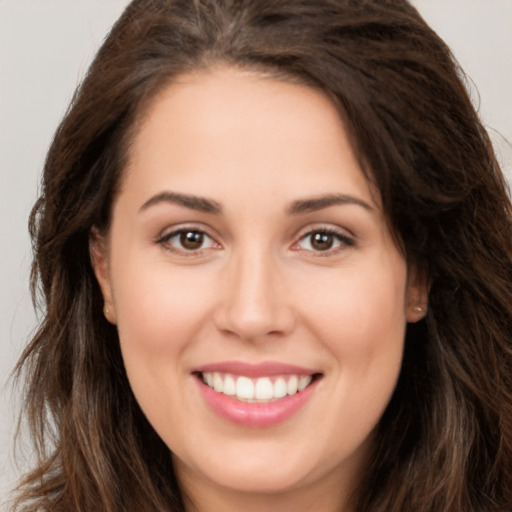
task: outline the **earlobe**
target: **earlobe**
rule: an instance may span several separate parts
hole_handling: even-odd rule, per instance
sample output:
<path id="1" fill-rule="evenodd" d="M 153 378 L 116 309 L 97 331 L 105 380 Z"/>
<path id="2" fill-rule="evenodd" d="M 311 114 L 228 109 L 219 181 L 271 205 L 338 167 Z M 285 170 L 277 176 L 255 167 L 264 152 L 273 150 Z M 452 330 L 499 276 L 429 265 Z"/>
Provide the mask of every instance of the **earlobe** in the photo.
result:
<path id="1" fill-rule="evenodd" d="M 407 290 L 406 311 L 406 316 L 407 322 L 413 323 L 421 320 L 426 316 L 428 309 L 428 299 L 429 289 L 428 278 L 417 271 L 412 271 L 410 274 Z"/>
<path id="2" fill-rule="evenodd" d="M 409 306 L 406 316 L 408 322 L 413 323 L 418 321 L 424 318 L 427 312 L 427 306 L 426 304 L 424 305 Z"/>
<path id="3" fill-rule="evenodd" d="M 111 323 L 116 324 L 116 317 L 112 293 L 112 289 L 110 277 L 108 255 L 108 244 L 105 236 L 101 234 L 97 228 L 93 227 L 91 230 L 89 240 L 89 250 L 91 262 L 96 278 L 102 292 L 104 303 L 103 311 L 106 319 Z"/>

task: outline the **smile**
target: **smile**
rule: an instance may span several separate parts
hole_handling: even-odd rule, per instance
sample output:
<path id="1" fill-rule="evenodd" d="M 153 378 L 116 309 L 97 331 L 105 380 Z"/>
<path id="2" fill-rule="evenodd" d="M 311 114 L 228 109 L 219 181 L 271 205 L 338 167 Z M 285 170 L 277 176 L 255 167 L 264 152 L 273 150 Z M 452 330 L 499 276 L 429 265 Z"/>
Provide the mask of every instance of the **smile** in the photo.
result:
<path id="1" fill-rule="evenodd" d="M 270 377 L 250 378 L 246 376 L 239 376 L 215 372 L 204 372 L 200 375 L 204 383 L 216 392 L 233 397 L 238 400 L 250 403 L 266 403 L 281 399 L 287 396 L 291 396 L 305 389 L 313 381 L 313 375 L 285 375 Z"/>
<path id="2" fill-rule="evenodd" d="M 208 365 L 194 369 L 193 374 L 203 397 L 210 410 L 222 419 L 234 424 L 246 427 L 259 428 L 272 427 L 288 420 L 305 407 L 311 399 L 323 374 L 315 370 L 274 362 L 251 364 L 240 362 L 225 362 Z"/>

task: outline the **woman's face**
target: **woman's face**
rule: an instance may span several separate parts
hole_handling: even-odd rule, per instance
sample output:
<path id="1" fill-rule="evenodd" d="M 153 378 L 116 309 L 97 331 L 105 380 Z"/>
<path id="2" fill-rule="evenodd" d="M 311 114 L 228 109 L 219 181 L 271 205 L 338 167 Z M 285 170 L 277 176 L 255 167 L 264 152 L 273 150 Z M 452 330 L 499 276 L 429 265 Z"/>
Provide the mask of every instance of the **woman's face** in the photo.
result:
<path id="1" fill-rule="evenodd" d="M 126 369 L 135 396 L 151 424 L 172 451 L 177 473 L 184 485 L 246 492 L 271 493 L 318 485 L 338 487 L 354 479 L 372 447 L 372 434 L 394 390 L 400 369 L 406 323 L 423 316 L 415 307 L 424 303 L 424 293 L 408 269 L 387 228 L 377 193 L 363 176 L 335 107 L 321 91 L 229 68 L 185 76 L 162 92 L 153 102 L 136 137 L 119 196 L 114 204 L 112 225 L 106 241 L 98 237 L 90 249 L 108 310 L 108 319 L 117 325 Z"/>

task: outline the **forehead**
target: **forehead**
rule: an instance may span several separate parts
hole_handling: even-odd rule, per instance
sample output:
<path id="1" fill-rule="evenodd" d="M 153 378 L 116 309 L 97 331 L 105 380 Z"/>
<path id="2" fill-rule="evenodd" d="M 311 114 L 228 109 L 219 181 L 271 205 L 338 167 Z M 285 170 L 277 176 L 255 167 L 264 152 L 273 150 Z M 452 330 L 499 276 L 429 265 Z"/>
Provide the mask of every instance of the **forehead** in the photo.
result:
<path id="1" fill-rule="evenodd" d="M 310 195 L 333 192 L 332 188 L 341 187 L 346 189 L 338 192 L 363 194 L 375 203 L 375 196 L 356 159 L 346 129 L 336 106 L 323 92 L 317 89 L 254 72 L 228 68 L 221 68 L 182 76 L 166 87 L 150 102 L 142 118 L 131 148 L 124 188 L 129 185 L 139 190 L 165 186 L 173 190 L 207 195 L 211 188 L 222 183 L 232 192 L 250 183 L 255 192 L 259 189 L 271 193 L 281 186 L 292 195 L 303 195 L 306 187 Z"/>

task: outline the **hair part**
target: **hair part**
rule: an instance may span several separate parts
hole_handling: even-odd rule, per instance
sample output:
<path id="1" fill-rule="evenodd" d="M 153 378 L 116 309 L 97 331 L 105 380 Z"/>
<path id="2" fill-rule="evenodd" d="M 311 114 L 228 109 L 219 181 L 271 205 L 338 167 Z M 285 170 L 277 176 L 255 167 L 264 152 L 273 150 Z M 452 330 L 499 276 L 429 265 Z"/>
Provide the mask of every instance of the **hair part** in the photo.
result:
<path id="1" fill-rule="evenodd" d="M 258 0 L 135 0 L 128 6 L 99 51 L 56 134 L 45 161 L 41 194 L 29 221 L 34 253 L 31 283 L 33 297 L 44 305 L 42 324 L 18 363 L 18 373 L 26 375 L 26 414 L 38 456 L 36 468 L 21 482 L 18 509 L 25 511 L 59 511 L 184 510 L 168 448 L 152 429 L 136 402 L 125 373 L 116 329 L 102 317 L 103 300 L 88 257 L 92 226 L 108 231 L 112 207 L 129 158 L 130 147 L 150 102 L 178 77 L 224 65 L 252 70 L 321 89 L 338 105 L 364 172 L 380 192 L 384 211 L 409 263 L 430 281 L 428 318 L 407 328 L 403 366 L 396 391 L 379 425 L 377 449 L 356 497 L 358 511 L 384 512 L 389 510 L 495 512 L 512 508 L 512 490 L 507 472 L 512 465 L 512 290 L 512 207 L 492 147 L 465 90 L 462 73 L 446 46 L 406 0 Z"/>

